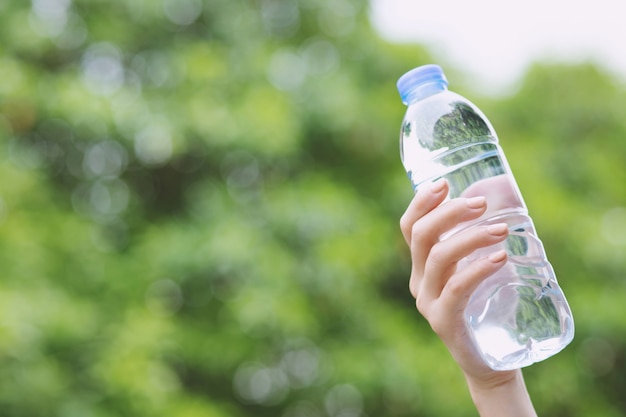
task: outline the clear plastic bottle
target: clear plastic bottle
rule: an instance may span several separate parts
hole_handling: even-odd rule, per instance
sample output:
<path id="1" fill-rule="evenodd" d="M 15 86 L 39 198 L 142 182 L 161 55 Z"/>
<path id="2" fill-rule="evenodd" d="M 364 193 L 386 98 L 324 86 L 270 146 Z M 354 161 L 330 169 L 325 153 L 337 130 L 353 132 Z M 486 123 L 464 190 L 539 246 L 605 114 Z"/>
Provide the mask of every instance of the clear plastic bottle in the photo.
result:
<path id="1" fill-rule="evenodd" d="M 491 123 L 477 107 L 462 96 L 448 90 L 448 84 L 442 69 L 436 65 L 426 65 L 411 70 L 400 78 L 397 86 L 403 101 L 408 107 L 402 124 L 400 140 L 402 161 L 415 190 L 439 178 L 446 178 L 450 187 L 449 198 L 479 196 L 485 196 L 487 200 L 487 212 L 477 220 L 459 225 L 441 238 L 445 238 L 466 228 L 481 224 L 505 223 L 509 224 L 509 238 L 497 247 L 479 249 L 459 263 L 459 268 L 502 247 L 508 251 L 508 262 L 503 268 L 482 282 L 473 294 L 465 311 L 466 326 L 481 356 L 490 367 L 496 370 L 507 370 L 523 367 L 545 359 L 557 353 L 570 343 L 574 335 L 574 324 L 570 309 L 549 262 L 512 173 Z"/>

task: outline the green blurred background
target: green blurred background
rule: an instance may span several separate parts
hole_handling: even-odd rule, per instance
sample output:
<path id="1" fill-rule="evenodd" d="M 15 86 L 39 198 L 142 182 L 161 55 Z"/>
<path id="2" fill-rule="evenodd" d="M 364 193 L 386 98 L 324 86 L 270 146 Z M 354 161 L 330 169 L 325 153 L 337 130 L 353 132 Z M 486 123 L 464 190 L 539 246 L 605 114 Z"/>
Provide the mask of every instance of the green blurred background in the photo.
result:
<path id="1" fill-rule="evenodd" d="M 366 0 L 53 0 L 0 2 L 0 416 L 106 417 L 111 416 L 241 417 L 476 416 L 460 371 L 415 308 L 407 287 L 410 262 L 397 222 L 413 194 L 399 160 L 398 137 L 403 110 L 394 83 L 403 72 L 432 60 L 425 46 L 389 44 L 371 28 Z M 515 94 L 495 99 L 475 90 L 461 68 L 445 68 L 452 89 L 472 99 L 493 122 L 577 321 L 575 341 L 562 353 L 524 371 L 540 416 L 626 416 L 625 260 L 626 236 L 626 89 L 595 65 L 536 64 L 529 69 Z"/>

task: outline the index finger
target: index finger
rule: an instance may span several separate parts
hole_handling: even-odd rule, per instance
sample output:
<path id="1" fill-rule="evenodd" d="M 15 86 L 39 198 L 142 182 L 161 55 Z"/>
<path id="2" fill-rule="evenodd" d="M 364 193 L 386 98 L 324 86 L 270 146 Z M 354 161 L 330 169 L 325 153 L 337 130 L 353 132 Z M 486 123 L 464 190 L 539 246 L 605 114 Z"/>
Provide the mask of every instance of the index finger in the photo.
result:
<path id="1" fill-rule="evenodd" d="M 422 217 L 443 202 L 448 193 L 448 184 L 445 179 L 441 178 L 424 187 L 420 188 L 410 203 L 400 220 L 400 227 L 407 245 L 410 245 L 413 224 Z"/>

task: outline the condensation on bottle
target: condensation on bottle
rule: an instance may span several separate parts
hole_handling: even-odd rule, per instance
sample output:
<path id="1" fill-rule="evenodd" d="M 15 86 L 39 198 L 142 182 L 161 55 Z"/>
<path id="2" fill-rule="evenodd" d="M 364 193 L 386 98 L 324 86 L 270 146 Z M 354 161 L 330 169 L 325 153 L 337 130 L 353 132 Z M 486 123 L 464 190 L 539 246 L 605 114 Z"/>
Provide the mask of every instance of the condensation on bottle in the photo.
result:
<path id="1" fill-rule="evenodd" d="M 552 356 L 564 349 L 574 337 L 574 324 L 571 311 L 536 231 L 495 131 L 487 118 L 472 102 L 448 89 L 448 81 L 439 65 L 424 65 L 408 72 L 399 79 L 397 85 L 403 103 L 408 106 L 402 124 L 400 138 L 401 159 L 414 190 L 441 178 L 445 178 L 449 184 L 449 198 L 483 196 L 487 199 L 487 210 L 479 219 L 459 224 L 440 238 L 445 239 L 469 227 L 499 223 L 508 223 L 509 236 L 503 243 L 478 250 L 458 263 L 458 268 L 462 268 L 473 261 L 503 248 L 508 252 L 508 264 L 482 282 L 472 295 L 464 314 L 467 329 L 481 357 L 493 370 L 508 370 L 524 367 Z"/>

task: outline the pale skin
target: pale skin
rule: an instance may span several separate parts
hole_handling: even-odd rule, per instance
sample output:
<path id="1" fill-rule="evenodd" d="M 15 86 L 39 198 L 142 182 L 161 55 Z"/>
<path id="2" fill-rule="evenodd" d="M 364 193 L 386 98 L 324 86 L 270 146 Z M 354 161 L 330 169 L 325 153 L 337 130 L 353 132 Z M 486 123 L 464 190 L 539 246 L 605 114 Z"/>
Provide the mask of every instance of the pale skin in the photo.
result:
<path id="1" fill-rule="evenodd" d="M 485 364 L 473 347 L 465 327 L 463 312 L 473 291 L 483 280 L 506 264 L 507 256 L 505 250 L 496 250 L 486 257 L 475 261 L 462 269 L 457 270 L 457 262 L 479 248 L 488 247 L 504 241 L 508 234 L 507 224 L 496 224 L 467 229 L 444 240 L 439 237 L 459 223 L 479 218 L 487 209 L 487 200 L 482 195 L 469 198 L 457 198 L 444 202 L 448 193 L 448 183 L 444 180 L 440 180 L 420 188 L 400 220 L 401 231 L 411 251 L 412 269 L 409 284 L 410 292 L 416 300 L 416 307 L 443 342 L 464 373 L 472 399 L 481 417 L 533 417 L 537 416 L 527 391 L 521 370 L 503 371 L 494 371 Z"/>

